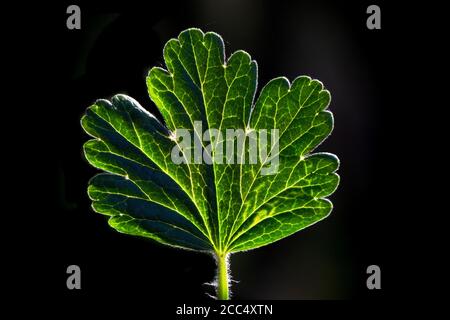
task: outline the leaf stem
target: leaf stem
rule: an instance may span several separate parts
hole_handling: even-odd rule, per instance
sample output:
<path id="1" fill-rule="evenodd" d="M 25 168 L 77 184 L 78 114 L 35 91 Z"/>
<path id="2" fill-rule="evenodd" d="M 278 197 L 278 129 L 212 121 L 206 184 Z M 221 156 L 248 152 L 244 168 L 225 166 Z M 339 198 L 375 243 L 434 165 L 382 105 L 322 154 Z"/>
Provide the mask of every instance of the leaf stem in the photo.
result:
<path id="1" fill-rule="evenodd" d="M 229 300 L 229 281 L 228 276 L 229 260 L 228 262 L 229 257 L 229 253 L 216 253 L 216 258 L 218 270 L 217 281 L 217 300 Z"/>

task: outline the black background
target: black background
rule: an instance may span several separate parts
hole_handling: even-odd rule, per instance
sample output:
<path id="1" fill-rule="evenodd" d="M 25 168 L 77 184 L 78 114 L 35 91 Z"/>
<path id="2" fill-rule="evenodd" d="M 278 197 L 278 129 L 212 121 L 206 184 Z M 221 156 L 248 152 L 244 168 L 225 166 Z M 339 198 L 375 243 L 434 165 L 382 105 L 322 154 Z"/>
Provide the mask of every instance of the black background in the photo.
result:
<path id="1" fill-rule="evenodd" d="M 193 1 L 136 4 L 128 3 L 117 4 L 62 1 L 58 4 L 40 7 L 46 16 L 37 30 L 38 36 L 27 43 L 40 60 L 37 66 L 25 65 L 39 90 L 33 97 L 38 103 L 27 108 L 46 107 L 43 117 L 47 124 L 37 132 L 45 137 L 32 146 L 48 168 L 45 178 L 34 184 L 39 193 L 35 211 L 41 213 L 31 218 L 38 227 L 35 242 L 29 245 L 28 261 L 38 261 L 43 271 L 39 288 L 56 300 L 65 303 L 89 303 L 95 301 L 125 301 L 137 299 L 148 301 L 148 306 L 169 313 L 173 311 L 164 309 L 167 302 L 211 301 L 205 292 L 213 294 L 212 289 L 202 284 L 214 279 L 215 263 L 210 256 L 168 248 L 147 240 L 120 234 L 108 227 L 105 218 L 92 212 L 86 192 L 87 181 L 98 171 L 88 165 L 82 154 L 82 144 L 89 138 L 81 129 L 79 121 L 85 109 L 98 98 L 108 98 L 117 93 L 127 93 L 149 110 L 159 116 L 146 91 L 145 75 L 152 66 L 163 66 L 162 49 L 166 41 L 188 27 L 196 27 L 221 34 L 225 41 L 227 57 L 237 49 L 244 49 L 259 63 L 259 91 L 272 78 L 283 75 L 291 79 L 304 74 L 321 80 L 333 96 L 330 108 L 336 119 L 333 133 L 317 150 L 335 153 L 341 160 L 339 189 L 331 197 L 335 208 L 329 218 L 312 227 L 266 247 L 231 256 L 233 283 L 233 299 L 275 299 L 279 300 L 324 299 L 352 299 L 370 301 L 414 296 L 416 292 L 410 290 L 412 268 L 418 268 L 411 256 L 410 227 L 401 221 L 406 216 L 413 220 L 420 211 L 420 204 L 410 205 L 408 171 L 415 165 L 402 155 L 414 142 L 406 138 L 408 117 L 404 110 L 419 101 L 407 100 L 397 94 L 407 88 L 406 82 L 422 70 L 411 58 L 420 48 L 421 34 L 417 24 L 407 22 L 414 18 L 404 5 L 395 6 L 376 1 L 382 12 L 382 30 L 366 29 L 366 9 L 372 2 L 337 4 L 321 1 Z M 82 289 L 70 291 L 66 287 L 66 267 L 72 264 L 80 265 L 82 272 Z M 366 289 L 366 267 L 372 264 L 380 265 L 382 273 L 382 290 Z M 66 7 L 77 3 L 81 8 L 81 30 L 67 30 L 66 25 Z M 419 45 L 411 44 L 412 38 L 416 38 Z"/>

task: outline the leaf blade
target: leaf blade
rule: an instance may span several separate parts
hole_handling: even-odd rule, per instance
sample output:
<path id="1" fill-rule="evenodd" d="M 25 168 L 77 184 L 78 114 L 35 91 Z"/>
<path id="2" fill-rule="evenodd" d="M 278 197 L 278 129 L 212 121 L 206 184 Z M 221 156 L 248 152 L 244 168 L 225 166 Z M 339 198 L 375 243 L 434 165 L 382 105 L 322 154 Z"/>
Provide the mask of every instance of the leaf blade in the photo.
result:
<path id="1" fill-rule="evenodd" d="M 332 97 L 319 81 L 306 76 L 297 77 L 291 84 L 285 77 L 275 78 L 265 85 L 255 102 L 257 82 L 257 64 L 246 51 L 238 50 L 226 58 L 223 39 L 218 34 L 193 28 L 181 32 L 178 38 L 169 40 L 162 51 L 167 70 L 159 67 L 151 68 L 146 80 L 149 95 L 164 117 L 164 125 L 131 98 L 124 95 L 116 95 L 109 101 L 101 99 L 88 109 L 82 120 L 83 129 L 96 139 L 87 141 L 84 146 L 85 157 L 91 165 L 109 174 L 93 178 L 89 186 L 89 194 L 93 201 L 94 210 L 110 216 L 110 225 L 120 232 L 148 237 L 165 244 L 188 249 L 223 253 L 250 250 L 279 240 L 324 219 L 332 210 L 332 203 L 325 198 L 335 191 L 339 183 L 338 169 L 339 161 L 334 155 L 323 153 L 310 153 L 333 131 L 334 121 L 332 113 L 326 110 Z M 278 136 L 278 142 L 270 147 L 267 155 L 258 154 L 258 164 L 248 164 L 249 140 L 252 133 L 267 130 L 268 141 Z M 178 129 L 186 129 L 201 146 L 200 160 L 193 147 L 183 151 L 175 135 Z M 231 163 L 226 163 L 229 159 L 219 152 L 221 147 L 242 153 Z M 170 153 L 178 148 L 186 163 L 177 164 L 172 161 Z M 279 163 L 274 165 L 272 175 L 262 175 L 278 157 Z M 205 129 L 217 129 L 217 140 L 205 133 Z M 203 158 L 220 159 L 223 163 L 206 164 Z M 227 133 L 230 129 L 242 131 L 229 137 Z M 241 137 L 245 143 L 237 144 Z"/>

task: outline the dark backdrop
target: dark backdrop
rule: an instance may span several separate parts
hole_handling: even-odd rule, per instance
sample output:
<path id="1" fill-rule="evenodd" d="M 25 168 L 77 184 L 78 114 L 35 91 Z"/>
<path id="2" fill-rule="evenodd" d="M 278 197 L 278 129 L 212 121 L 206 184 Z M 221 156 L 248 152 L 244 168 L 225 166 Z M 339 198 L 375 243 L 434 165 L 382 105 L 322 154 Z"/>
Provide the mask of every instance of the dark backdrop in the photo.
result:
<path id="1" fill-rule="evenodd" d="M 54 98 L 46 102 L 49 112 L 44 116 L 52 124 L 41 130 L 46 137 L 46 160 L 50 170 L 42 186 L 49 185 L 41 199 L 46 204 L 44 226 L 39 234 L 40 250 L 34 251 L 45 270 L 45 290 L 57 299 L 90 301 L 139 297 L 148 300 L 209 300 L 205 292 L 213 293 L 210 287 L 201 285 L 214 279 L 215 264 L 210 256 L 168 248 L 148 240 L 120 234 L 109 228 L 105 217 L 93 212 L 86 194 L 87 181 L 97 172 L 82 156 L 82 144 L 89 138 L 81 129 L 79 122 L 84 110 L 98 98 L 108 98 L 117 93 L 125 93 L 137 99 L 145 108 L 159 116 L 146 91 L 145 75 L 152 66 L 163 66 L 162 49 L 166 41 L 188 27 L 196 27 L 221 34 L 225 40 L 227 57 L 237 49 L 245 49 L 259 64 L 259 89 L 272 78 L 283 75 L 291 79 L 304 74 L 321 80 L 332 95 L 330 109 L 335 115 L 335 132 L 316 150 L 336 153 L 341 161 L 341 183 L 336 193 L 331 196 L 335 208 L 327 219 L 305 230 L 266 247 L 231 256 L 234 299 L 377 299 L 396 296 L 402 292 L 402 265 L 405 261 L 402 231 L 397 224 L 403 204 L 392 200 L 403 195 L 391 178 L 402 179 L 404 173 L 397 168 L 408 165 L 396 156 L 402 152 L 402 133 L 394 119 L 402 112 L 394 93 L 400 84 L 386 78 L 387 73 L 394 78 L 405 70 L 399 48 L 408 36 L 398 18 L 402 13 L 401 9 L 378 1 L 382 11 L 382 30 L 367 30 L 366 23 L 368 2 L 337 4 L 321 1 L 205 1 L 165 1 L 143 4 L 93 4 L 81 0 L 82 30 L 67 30 L 65 10 L 72 2 L 65 1 L 47 8 L 46 28 L 38 44 L 48 48 L 39 68 L 46 78 L 42 95 L 51 92 Z M 369 291 L 366 287 L 366 267 L 372 264 L 380 265 L 382 272 L 382 291 Z M 66 266 L 78 264 L 82 271 L 82 291 L 66 290 Z"/>

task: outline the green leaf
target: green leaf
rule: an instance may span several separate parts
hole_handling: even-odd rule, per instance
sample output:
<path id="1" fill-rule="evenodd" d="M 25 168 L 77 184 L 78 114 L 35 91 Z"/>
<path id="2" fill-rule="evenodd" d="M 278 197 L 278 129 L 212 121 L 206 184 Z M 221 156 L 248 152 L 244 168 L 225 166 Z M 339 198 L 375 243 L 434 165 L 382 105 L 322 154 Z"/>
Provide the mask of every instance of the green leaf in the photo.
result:
<path id="1" fill-rule="evenodd" d="M 330 94 L 319 81 L 303 76 L 297 78 L 291 83 L 284 77 L 274 79 L 265 86 L 254 101 L 257 85 L 257 65 L 245 51 L 236 51 L 226 60 L 223 40 L 217 33 L 204 33 L 198 29 L 188 29 L 164 46 L 164 59 L 167 69 L 155 67 L 150 70 L 147 79 L 148 93 L 164 118 L 163 124 L 130 97 L 116 94 L 110 101 L 99 100 L 89 107 L 82 119 L 83 130 L 96 139 L 85 142 L 84 149 L 86 159 L 95 167 L 107 172 L 95 176 L 89 183 L 88 191 L 95 211 L 109 216 L 109 224 L 119 232 L 151 238 L 164 244 L 194 250 L 215 252 L 219 256 L 263 246 L 288 236 L 325 218 L 332 210 L 332 203 L 325 198 L 334 192 L 339 182 L 337 171 L 339 162 L 336 156 L 326 153 L 310 154 L 333 130 L 333 116 L 326 109 L 330 102 Z M 251 132 L 259 133 L 267 129 L 267 141 L 279 141 L 269 147 L 266 154 L 260 153 L 251 161 L 250 148 Z M 188 161 L 193 149 L 183 148 L 176 134 L 181 129 L 186 129 L 201 145 L 200 162 L 195 156 Z M 209 147 L 202 134 L 206 129 L 217 129 L 225 138 L 214 140 Z M 231 129 L 241 129 L 246 139 L 244 144 L 239 145 L 237 136 L 227 137 L 226 132 Z M 232 164 L 218 150 L 222 146 L 238 155 Z M 186 163 L 176 164 L 171 157 L 177 147 Z M 224 161 L 209 164 L 202 161 L 201 154 Z M 202 129 L 195 125 L 200 121 Z"/>

